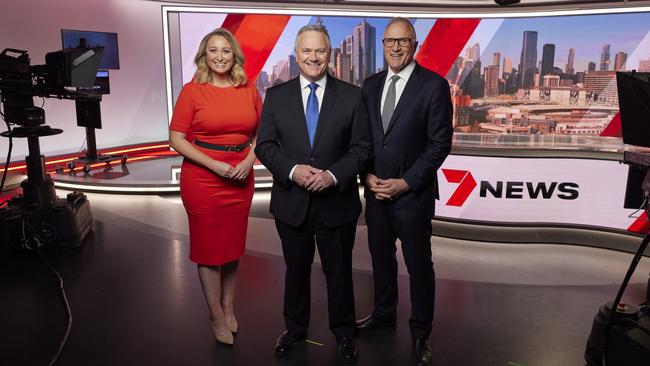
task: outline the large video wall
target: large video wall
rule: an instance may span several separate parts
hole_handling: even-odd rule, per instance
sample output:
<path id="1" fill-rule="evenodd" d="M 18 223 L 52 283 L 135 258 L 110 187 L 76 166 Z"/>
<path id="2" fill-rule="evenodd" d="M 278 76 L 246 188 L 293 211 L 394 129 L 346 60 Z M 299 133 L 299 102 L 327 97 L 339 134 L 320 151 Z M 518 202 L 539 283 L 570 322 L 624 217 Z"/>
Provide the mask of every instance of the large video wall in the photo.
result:
<path id="1" fill-rule="evenodd" d="M 506 138 L 486 139 L 496 144 L 508 140 L 507 135 L 517 135 L 517 141 L 537 141 L 545 135 L 574 145 L 608 143 L 612 140 L 599 137 L 620 137 L 620 123 L 616 85 L 616 71 L 650 71 L 650 12 L 633 13 L 477 19 L 411 17 L 416 30 L 419 45 L 416 58 L 422 65 L 445 76 L 450 84 L 455 110 L 453 122 L 456 136 L 479 134 L 501 135 Z M 389 17 L 340 16 L 330 11 L 327 15 L 235 13 L 218 9 L 204 10 L 205 12 L 186 11 L 170 12 L 170 32 L 179 35 L 176 42 L 170 42 L 169 54 L 181 64 L 171 68 L 171 79 L 176 79 L 170 95 L 172 103 L 182 84 L 191 80 L 194 70 L 192 60 L 201 37 L 216 27 L 224 26 L 234 30 L 246 53 L 249 77 L 256 82 L 261 95 L 271 86 L 298 76 L 298 71 L 293 46 L 297 30 L 307 24 L 321 23 L 328 28 L 332 42 L 330 74 L 359 86 L 367 76 L 385 69 L 381 40 Z"/>
<path id="2" fill-rule="evenodd" d="M 450 84 L 454 105 L 455 147 L 467 141 L 479 141 L 483 147 L 498 148 L 505 144 L 557 150 L 557 140 L 568 150 L 620 150 L 623 142 L 616 135 L 621 133 L 616 84 L 616 71 L 631 70 L 650 71 L 650 12 L 637 13 L 491 19 L 428 18 L 424 15 L 412 18 L 419 43 L 416 59 L 420 64 L 446 77 Z M 627 168 L 616 161 L 572 158 L 541 158 L 545 154 L 509 158 L 452 154 L 438 171 L 440 199 L 436 209 L 436 217 L 462 221 L 601 228 L 633 232 L 646 232 L 645 216 L 623 206 Z M 167 12 L 168 44 L 168 95 L 170 116 L 174 101 L 183 84 L 191 80 L 194 72 L 192 61 L 201 38 L 212 29 L 222 26 L 231 29 L 242 44 L 247 60 L 245 68 L 263 96 L 267 88 L 297 76 L 299 72 L 293 51 L 296 32 L 305 24 L 323 23 L 329 31 L 333 48 L 329 66 L 331 75 L 358 85 L 368 76 L 385 68 L 381 38 L 391 15 L 373 17 L 356 14 L 345 16 L 330 12 L 325 14 L 257 14 L 208 9 Z"/>

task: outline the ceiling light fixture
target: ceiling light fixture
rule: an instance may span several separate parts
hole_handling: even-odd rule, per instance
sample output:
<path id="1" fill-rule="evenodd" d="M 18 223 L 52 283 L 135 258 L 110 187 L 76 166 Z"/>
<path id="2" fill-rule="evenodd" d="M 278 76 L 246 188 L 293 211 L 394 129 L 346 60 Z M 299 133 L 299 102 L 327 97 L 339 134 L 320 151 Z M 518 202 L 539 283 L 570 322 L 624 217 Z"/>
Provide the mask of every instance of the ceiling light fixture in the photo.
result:
<path id="1" fill-rule="evenodd" d="M 520 0 L 494 0 L 495 3 L 501 6 L 505 6 L 512 5 L 520 3 Z"/>

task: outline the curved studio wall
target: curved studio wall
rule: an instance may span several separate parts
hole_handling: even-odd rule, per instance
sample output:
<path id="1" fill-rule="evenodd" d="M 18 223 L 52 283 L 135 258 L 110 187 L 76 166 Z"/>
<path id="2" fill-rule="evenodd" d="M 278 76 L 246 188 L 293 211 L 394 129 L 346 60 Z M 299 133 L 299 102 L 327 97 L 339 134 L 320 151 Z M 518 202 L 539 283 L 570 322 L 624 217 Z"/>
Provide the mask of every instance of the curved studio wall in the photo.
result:
<path id="1" fill-rule="evenodd" d="M 32 65 L 45 64 L 45 53 L 62 49 L 61 29 L 70 29 L 118 33 L 120 70 L 110 70 L 111 94 L 104 96 L 101 105 L 103 128 L 96 131 L 98 148 L 102 148 L 154 141 L 166 140 L 168 136 L 165 91 L 165 81 L 161 7 L 160 3 L 143 0 L 93 0 L 89 1 L 71 0 L 45 1 L 39 0 L 2 0 L 0 15 L 0 49 L 10 48 L 28 50 Z M 76 125 L 74 101 L 36 98 L 35 103 L 38 107 L 43 103 L 47 125 L 65 130 L 62 135 L 40 138 L 42 152 L 47 156 L 79 151 L 85 142 L 85 130 Z M 27 142 L 23 139 L 14 139 L 12 161 L 22 160 L 27 153 Z M 0 156 L 4 165 L 8 145 L 6 138 L 0 138 Z"/>
<path id="2" fill-rule="evenodd" d="M 437 206 L 436 217 L 443 222 L 507 223 L 533 227 L 584 228 L 616 233 L 634 233 L 645 219 L 630 215 L 635 211 L 623 208 L 627 167 L 618 163 L 622 149 L 615 72 L 629 70 L 650 71 L 650 9 L 632 12 L 610 14 L 604 11 L 546 13 L 484 18 L 436 17 L 430 14 L 411 14 L 419 42 L 416 58 L 422 65 L 446 76 L 451 86 L 455 109 L 454 120 L 455 137 L 454 151 L 439 172 L 441 199 Z M 262 96 L 268 87 L 296 76 L 299 71 L 292 52 L 296 31 L 304 25 L 320 22 L 328 28 L 332 42 L 331 73 L 358 86 L 365 77 L 385 68 L 381 43 L 382 33 L 392 14 L 311 10 L 300 11 L 245 9 L 164 7 L 163 14 L 165 32 L 169 112 L 182 85 L 191 79 L 193 72 L 192 58 L 202 35 L 221 25 L 232 30 L 241 42 L 247 57 L 246 69 Z M 528 231 L 530 241 L 563 241 L 552 234 L 546 236 Z"/>
<path id="3" fill-rule="evenodd" d="M 456 138 L 454 151 L 439 174 L 442 198 L 437 207 L 438 217 L 445 220 L 512 222 L 533 224 L 589 226 L 622 233 L 639 222 L 621 205 L 627 168 L 615 162 L 622 147 L 618 132 L 618 108 L 613 69 L 646 69 L 650 60 L 650 9 L 641 8 L 614 14 L 602 9 L 577 15 L 568 12 L 554 13 L 489 15 L 463 18 L 411 13 L 420 42 L 417 58 L 421 63 L 447 77 L 454 93 Z M 273 83 L 296 75 L 297 67 L 290 57 L 296 30 L 304 24 L 321 21 L 329 28 L 335 50 L 330 70 L 339 77 L 354 83 L 383 68 L 380 38 L 391 13 L 312 9 L 286 11 L 279 7 L 264 9 L 248 9 L 233 3 L 232 7 L 189 7 L 165 6 L 153 1 L 128 0 L 43 2 L 35 0 L 6 0 L 0 16 L 0 46 L 29 50 L 33 64 L 43 64 L 45 52 L 61 49 L 61 28 L 113 32 L 119 35 L 121 69 L 111 72 L 111 92 L 102 102 L 103 129 L 96 132 L 99 148 L 167 139 L 167 124 L 176 94 L 193 73 L 191 61 L 200 38 L 211 29 L 225 24 L 235 29 L 248 56 L 247 71 L 256 79 L 261 93 Z M 50 155 L 79 150 L 85 140 L 84 130 L 76 126 L 73 102 L 45 99 L 47 124 L 64 130 L 63 135 L 41 139 L 43 153 Z M 26 143 L 16 140 L 13 161 L 27 154 Z M 0 156 L 5 156 L 7 143 L 0 140 Z M 586 157 L 571 152 L 596 152 Z"/>

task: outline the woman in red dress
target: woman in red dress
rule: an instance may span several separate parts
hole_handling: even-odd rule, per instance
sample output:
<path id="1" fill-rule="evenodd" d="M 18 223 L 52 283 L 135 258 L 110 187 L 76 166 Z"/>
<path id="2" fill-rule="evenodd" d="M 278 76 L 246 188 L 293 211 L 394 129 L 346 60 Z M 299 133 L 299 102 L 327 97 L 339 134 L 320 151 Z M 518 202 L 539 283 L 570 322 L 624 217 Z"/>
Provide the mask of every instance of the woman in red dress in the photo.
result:
<path id="1" fill-rule="evenodd" d="M 212 329 L 218 342 L 226 344 L 233 344 L 237 326 L 234 310 L 234 298 L 238 260 L 244 253 L 248 219 L 254 189 L 253 164 L 255 160 L 254 147 L 261 107 L 261 99 L 254 83 L 248 82 L 243 68 L 244 58 L 240 45 L 228 30 L 219 28 L 206 35 L 201 42 L 194 60 L 197 70 L 192 81 L 185 85 L 177 99 L 170 127 L 170 146 L 184 156 L 180 181 L 181 197 L 188 215 L 190 238 L 190 260 L 198 264 L 198 274 L 209 310 Z M 190 132 L 194 140 L 189 141 L 187 136 Z"/>

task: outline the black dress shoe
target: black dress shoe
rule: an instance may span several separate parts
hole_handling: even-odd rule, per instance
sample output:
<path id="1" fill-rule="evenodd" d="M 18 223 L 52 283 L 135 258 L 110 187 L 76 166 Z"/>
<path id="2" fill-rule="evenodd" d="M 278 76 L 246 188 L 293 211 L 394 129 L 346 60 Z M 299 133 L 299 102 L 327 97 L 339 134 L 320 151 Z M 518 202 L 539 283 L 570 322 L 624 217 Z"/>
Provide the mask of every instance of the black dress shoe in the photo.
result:
<path id="1" fill-rule="evenodd" d="M 358 354 L 358 349 L 357 344 L 354 337 L 337 337 L 337 349 L 339 354 L 341 358 L 344 363 L 356 363 Z"/>
<path id="2" fill-rule="evenodd" d="M 371 314 L 365 318 L 356 321 L 356 328 L 359 330 L 372 330 L 381 328 L 385 328 L 396 329 L 396 320 L 393 318 L 379 318 Z"/>
<path id="3" fill-rule="evenodd" d="M 413 344 L 413 365 L 418 366 L 427 366 L 431 365 L 432 356 L 431 351 L 427 343 L 427 340 L 423 338 L 415 338 Z"/>
<path id="4" fill-rule="evenodd" d="M 282 332 L 282 334 L 277 340 L 275 348 L 275 354 L 279 356 L 283 356 L 290 352 L 296 344 L 306 339 L 306 334 L 298 334 L 287 331 Z"/>

